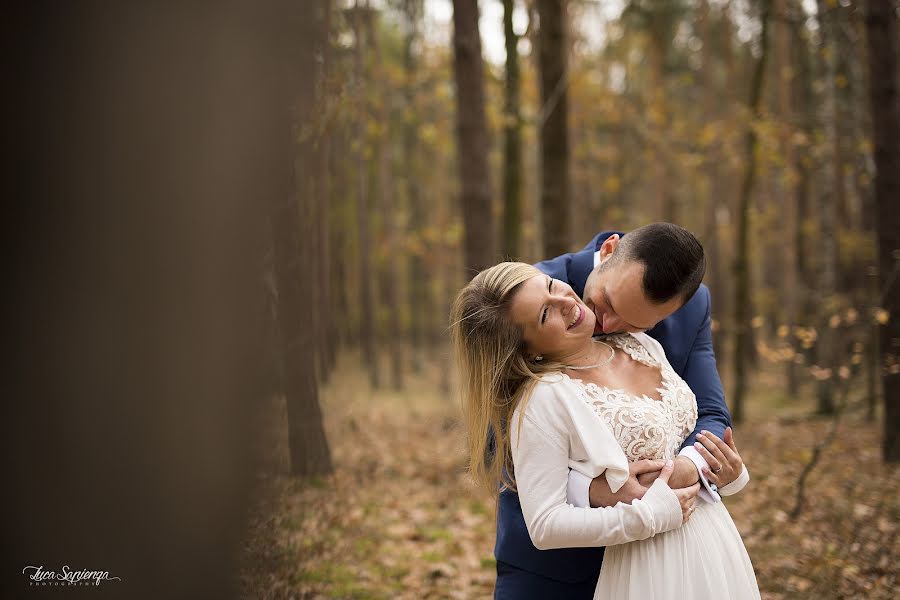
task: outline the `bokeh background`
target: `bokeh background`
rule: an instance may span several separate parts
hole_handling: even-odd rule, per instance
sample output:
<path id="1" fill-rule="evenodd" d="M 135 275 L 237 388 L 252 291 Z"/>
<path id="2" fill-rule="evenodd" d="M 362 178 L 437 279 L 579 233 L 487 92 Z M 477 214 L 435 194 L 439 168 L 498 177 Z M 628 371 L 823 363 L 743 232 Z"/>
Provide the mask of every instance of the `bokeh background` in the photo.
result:
<path id="1" fill-rule="evenodd" d="M 532 262 L 582 248 L 600 230 L 626 231 L 652 221 L 674 221 L 694 231 L 707 251 L 717 361 L 751 484 L 727 503 L 749 549 L 764 598 L 895 598 L 900 576 L 900 119 L 897 0 L 271 0 L 226 0 L 165 7 L 114 2 L 30 3 L 5 12 L 11 64 L 9 258 L 7 436 L 9 564 L 2 582 L 14 598 L 33 595 L 144 598 L 484 598 L 493 590 L 494 505 L 464 474 L 463 438 L 447 335 L 448 309 L 457 290 L 479 269 L 507 258 Z M 33 586 L 22 571 L 25 565 L 101 569 L 123 579 L 86 590 Z"/>
<path id="2" fill-rule="evenodd" d="M 462 439 L 446 333 L 448 308 L 457 290 L 479 269 L 506 258 L 532 262 L 582 248 L 599 230 L 627 230 L 657 220 L 676 222 L 697 233 L 708 253 L 716 355 L 753 484 L 729 503 L 752 555 L 765 598 L 887 598 L 896 593 L 898 553 L 898 343 L 896 321 L 899 189 L 886 157 L 896 161 L 898 116 L 896 44 L 896 2 L 639 0 L 612 1 L 320 1 L 312 14 L 319 23 L 307 73 L 308 117 L 298 121 L 297 171 L 300 230 L 276 235 L 269 262 L 274 338 L 288 342 L 271 428 L 271 498 L 257 532 L 256 557 L 267 577 L 251 577 L 250 589 L 281 597 L 487 597 L 492 592 L 494 515 L 490 498 L 471 489 L 463 471 Z M 298 299 L 284 293 L 292 269 L 300 273 Z M 295 263 L 290 237 L 307 246 L 306 258 Z"/>

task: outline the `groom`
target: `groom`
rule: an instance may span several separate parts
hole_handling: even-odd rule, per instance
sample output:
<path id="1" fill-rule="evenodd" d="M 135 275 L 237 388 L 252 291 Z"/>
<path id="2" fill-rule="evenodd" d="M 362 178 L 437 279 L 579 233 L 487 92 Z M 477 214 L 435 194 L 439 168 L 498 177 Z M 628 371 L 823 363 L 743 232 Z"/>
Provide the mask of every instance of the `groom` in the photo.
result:
<path id="1" fill-rule="evenodd" d="M 702 476 L 708 462 L 693 448 L 696 434 L 705 429 L 722 438 L 730 420 L 712 346 L 709 290 L 700 283 L 706 266 L 702 246 L 689 231 L 670 223 L 654 223 L 625 234 L 617 232 L 601 232 L 582 250 L 536 264 L 542 272 L 571 285 L 597 317 L 595 334 L 645 331 L 661 343 L 674 370 L 685 380 L 696 395 L 698 411 L 696 427 L 683 445 L 670 481 L 670 487 L 689 487 L 701 481 L 700 495 L 707 501 L 719 501 L 716 486 Z M 591 600 L 598 580 L 604 548 L 572 548 L 538 551 L 529 538 L 517 494 L 507 490 L 500 494 L 495 552 L 498 576 L 494 599 L 510 600 L 558 598 Z M 618 502 L 630 503 L 643 496 L 657 473 L 634 463 L 629 481 L 616 493 L 612 493 L 603 475 L 593 480 L 570 470 L 567 501 L 577 506 L 613 506 Z"/>

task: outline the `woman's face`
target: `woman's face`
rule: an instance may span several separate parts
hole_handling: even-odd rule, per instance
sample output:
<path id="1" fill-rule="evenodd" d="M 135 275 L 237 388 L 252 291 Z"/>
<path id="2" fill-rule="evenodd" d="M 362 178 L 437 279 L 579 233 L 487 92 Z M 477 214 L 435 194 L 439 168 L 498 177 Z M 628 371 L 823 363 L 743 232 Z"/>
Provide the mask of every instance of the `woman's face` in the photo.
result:
<path id="1" fill-rule="evenodd" d="M 584 347 L 585 342 L 593 336 L 596 317 L 592 311 L 588 309 L 569 285 L 541 273 L 524 282 L 511 302 L 511 318 L 514 323 L 524 328 L 524 338 L 529 358 L 540 355 L 553 360 L 561 360 Z"/>

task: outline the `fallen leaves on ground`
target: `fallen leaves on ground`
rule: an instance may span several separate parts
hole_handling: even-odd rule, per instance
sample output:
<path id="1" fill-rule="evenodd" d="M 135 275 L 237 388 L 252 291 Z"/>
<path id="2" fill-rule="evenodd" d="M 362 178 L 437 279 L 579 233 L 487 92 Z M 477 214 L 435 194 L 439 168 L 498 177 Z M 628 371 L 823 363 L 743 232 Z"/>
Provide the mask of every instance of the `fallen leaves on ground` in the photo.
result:
<path id="1" fill-rule="evenodd" d="M 270 418 L 265 444 L 266 463 L 259 474 L 259 486 L 244 551 L 241 581 L 244 597 L 264 599 L 351 598 L 486 598 L 492 595 L 494 576 L 494 506 L 490 499 L 472 488 L 464 472 L 464 435 L 452 395 L 440 393 L 437 372 L 411 378 L 404 392 L 370 391 L 363 373 L 347 369 L 337 371 L 321 396 L 335 470 L 334 476 L 318 480 L 297 480 L 289 475 L 284 399 L 274 399 L 265 408 Z M 881 463 L 879 429 L 850 414 L 809 478 L 803 512 L 796 521 L 788 516 L 795 502 L 797 477 L 815 444 L 828 431 L 828 420 L 772 418 L 744 423 L 736 429 L 736 440 L 752 477 L 748 487 L 725 501 L 749 550 L 764 599 L 826 598 L 893 599 L 900 584 L 900 468 Z"/>

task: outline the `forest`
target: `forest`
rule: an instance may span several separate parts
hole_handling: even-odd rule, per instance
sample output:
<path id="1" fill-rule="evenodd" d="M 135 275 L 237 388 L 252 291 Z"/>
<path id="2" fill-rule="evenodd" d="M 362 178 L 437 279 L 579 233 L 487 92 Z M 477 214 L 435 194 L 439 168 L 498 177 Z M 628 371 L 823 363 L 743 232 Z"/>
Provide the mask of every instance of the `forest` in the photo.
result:
<path id="1" fill-rule="evenodd" d="M 3 11 L 11 43 L 7 236 L 7 433 L 4 437 L 8 494 L 4 525 L 14 560 L 3 597 L 29 597 L 66 582 L 36 579 L 33 571 L 96 570 L 107 595 L 132 599 L 490 598 L 497 582 L 497 503 L 468 472 L 462 383 L 450 348 L 451 304 L 478 271 L 506 259 L 532 263 L 581 250 L 601 231 L 628 232 L 655 221 L 681 224 L 704 246 L 715 361 L 749 484 L 723 501 L 747 549 L 763 599 L 896 598 L 900 577 L 900 4 L 894 0 L 234 0 L 159 5 L 88 0 L 79 3 L 31 2 Z"/>
<path id="2" fill-rule="evenodd" d="M 305 41 L 309 62 L 299 76 L 304 102 L 295 122 L 295 194 L 275 208 L 269 276 L 276 375 L 275 447 L 269 444 L 274 498 L 258 535 L 279 543 L 262 551 L 271 597 L 486 597 L 492 588 L 493 504 L 470 489 L 463 472 L 462 437 L 447 339 L 448 308 L 457 290 L 480 269 L 505 259 L 532 263 L 579 249 L 601 230 L 626 231 L 656 220 L 678 223 L 696 234 L 707 252 L 715 351 L 733 422 L 757 481 L 731 507 L 755 563 L 764 597 L 889 597 L 896 583 L 899 408 L 896 308 L 900 212 L 897 205 L 897 6 L 890 2 L 762 0 L 556 1 L 322 1 L 313 5 Z M 850 482 L 857 469 L 868 469 L 864 495 Z"/>

